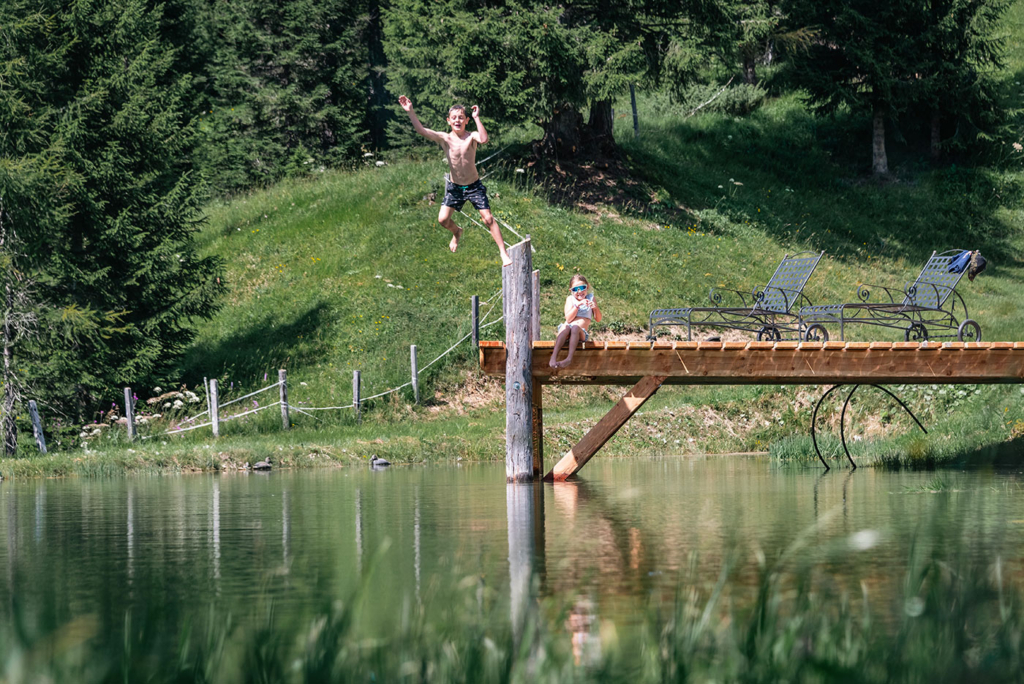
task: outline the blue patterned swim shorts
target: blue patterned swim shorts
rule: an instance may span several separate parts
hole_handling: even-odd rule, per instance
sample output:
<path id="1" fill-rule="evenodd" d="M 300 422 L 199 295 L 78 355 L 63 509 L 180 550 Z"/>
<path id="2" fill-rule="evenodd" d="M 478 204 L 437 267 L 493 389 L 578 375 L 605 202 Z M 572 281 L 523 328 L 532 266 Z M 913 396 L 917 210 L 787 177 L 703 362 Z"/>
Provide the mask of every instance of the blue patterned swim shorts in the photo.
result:
<path id="1" fill-rule="evenodd" d="M 453 208 L 460 211 L 467 200 L 478 210 L 490 209 L 485 187 L 479 178 L 473 183 L 467 186 L 461 186 L 446 180 L 446 191 L 442 204 Z"/>

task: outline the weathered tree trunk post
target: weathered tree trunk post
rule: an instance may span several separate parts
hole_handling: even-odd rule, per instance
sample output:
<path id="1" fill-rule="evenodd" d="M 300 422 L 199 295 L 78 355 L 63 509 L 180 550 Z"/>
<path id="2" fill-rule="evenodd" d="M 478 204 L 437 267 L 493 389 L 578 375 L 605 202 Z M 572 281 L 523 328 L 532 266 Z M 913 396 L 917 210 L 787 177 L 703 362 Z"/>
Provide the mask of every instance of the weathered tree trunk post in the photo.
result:
<path id="1" fill-rule="evenodd" d="M 361 388 L 361 373 L 358 369 L 353 372 L 353 403 L 357 424 L 361 424 L 360 390 Z"/>
<path id="2" fill-rule="evenodd" d="M 38 411 L 37 405 L 35 400 L 28 401 L 29 408 L 29 412 L 33 428 L 34 437 L 41 454 L 47 454 L 45 438 Z"/>
<path id="3" fill-rule="evenodd" d="M 126 420 L 127 434 L 129 441 L 134 441 L 137 436 L 134 420 L 134 404 L 132 391 L 130 387 L 124 388 L 125 410 L 125 416 Z"/>
<path id="4" fill-rule="evenodd" d="M 533 420 L 533 478 L 538 479 L 543 477 L 543 422 L 542 385 L 535 381 L 533 385 L 531 399 L 531 408 Z M 539 285 L 539 270 L 533 270 L 532 275 L 531 340 L 540 341 L 540 308 Z"/>
<path id="5" fill-rule="evenodd" d="M 215 438 L 220 436 L 219 405 L 218 383 L 216 379 L 210 379 L 209 383 L 210 389 L 210 414 L 212 433 Z"/>
<path id="6" fill-rule="evenodd" d="M 476 294 L 471 297 L 471 326 L 472 338 L 471 336 L 472 345 L 475 350 L 479 350 L 479 298 Z"/>
<path id="7" fill-rule="evenodd" d="M 509 248 L 512 264 L 502 269 L 503 277 L 503 302 L 506 333 L 506 482 L 527 482 L 533 479 L 532 343 L 531 336 L 532 285 L 531 280 L 532 262 L 529 238 Z"/>
<path id="8" fill-rule="evenodd" d="M 633 118 L 634 138 L 638 140 L 639 138 L 638 114 L 635 91 L 635 84 L 630 83 L 630 93 L 632 113 Z"/>
<path id="9" fill-rule="evenodd" d="M 280 400 L 281 413 L 283 425 L 283 429 L 288 430 L 290 427 L 289 409 L 287 391 L 287 373 L 286 369 L 279 369 L 279 378 Z"/>
<path id="10" fill-rule="evenodd" d="M 418 405 L 420 401 L 418 377 L 417 349 L 416 345 L 411 345 L 410 348 L 411 372 L 411 379 L 414 397 L 414 403 Z"/>

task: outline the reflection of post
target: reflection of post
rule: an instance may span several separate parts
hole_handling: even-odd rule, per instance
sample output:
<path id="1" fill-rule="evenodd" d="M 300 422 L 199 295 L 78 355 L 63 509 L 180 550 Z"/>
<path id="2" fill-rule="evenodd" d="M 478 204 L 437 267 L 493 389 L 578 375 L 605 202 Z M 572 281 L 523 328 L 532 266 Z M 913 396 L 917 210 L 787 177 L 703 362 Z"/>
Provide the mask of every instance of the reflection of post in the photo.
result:
<path id="1" fill-rule="evenodd" d="M 35 540 L 37 544 L 41 541 L 43 525 L 45 518 L 45 512 L 46 490 L 44 484 L 37 485 L 35 500 Z"/>
<path id="2" fill-rule="evenodd" d="M 289 500 L 287 491 L 282 491 L 282 558 L 285 571 L 287 572 L 289 568 L 289 551 L 290 529 L 290 521 Z"/>
<path id="3" fill-rule="evenodd" d="M 526 617 L 534 602 L 531 593 L 532 579 L 541 557 L 544 542 L 543 489 L 538 485 L 508 483 L 507 488 L 507 515 L 510 573 L 511 613 L 513 632 L 517 649 L 523 633 Z"/>
<path id="4" fill-rule="evenodd" d="M 7 551 L 7 583 L 9 590 L 8 605 L 12 615 L 14 600 L 18 593 L 15 583 L 15 569 L 18 563 L 18 509 L 16 503 L 16 496 L 10 493 L 4 497 L 7 503 L 6 518 L 5 522 L 7 535 L 6 541 Z"/>
<path id="5" fill-rule="evenodd" d="M 421 552 L 420 501 L 418 491 L 415 498 L 414 519 L 414 563 L 416 600 L 418 606 L 421 601 L 420 588 L 421 590 Z"/>
<path id="6" fill-rule="evenodd" d="M 220 497 L 219 484 L 219 477 L 215 477 L 213 481 L 212 510 L 213 544 L 213 568 L 216 594 L 220 595 L 220 560 L 221 556 L 220 537 L 220 518 L 219 501 Z"/>
<path id="7" fill-rule="evenodd" d="M 355 536 L 357 563 L 357 576 L 362 578 L 362 540 L 361 517 L 361 491 L 357 489 L 355 495 Z"/>
<path id="8" fill-rule="evenodd" d="M 129 583 L 131 583 L 134 576 L 134 497 L 133 492 L 130 488 L 127 493 L 127 519 L 126 523 L 127 541 L 127 574 Z"/>

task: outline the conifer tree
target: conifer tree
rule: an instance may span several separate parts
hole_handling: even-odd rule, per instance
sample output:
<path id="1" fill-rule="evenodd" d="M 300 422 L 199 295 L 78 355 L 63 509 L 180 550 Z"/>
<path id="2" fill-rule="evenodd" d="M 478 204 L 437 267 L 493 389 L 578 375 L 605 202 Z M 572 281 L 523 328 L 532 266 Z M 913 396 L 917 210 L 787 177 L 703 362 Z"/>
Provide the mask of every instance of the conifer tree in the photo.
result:
<path id="1" fill-rule="evenodd" d="M 832 114 L 844 105 L 870 114 L 872 122 L 872 172 L 876 175 L 888 174 L 889 170 L 885 144 L 886 122 L 904 112 L 914 97 L 915 74 L 922 61 L 917 40 L 924 28 L 923 0 L 888 0 L 882 3 L 871 0 L 790 0 L 785 9 L 800 24 L 819 28 L 819 39 L 807 50 L 794 54 L 795 71 L 799 84 L 808 90 L 810 103 L 819 114 Z"/>
<path id="2" fill-rule="evenodd" d="M 185 107 L 192 91 L 189 78 L 172 72 L 176 54 L 161 36 L 161 6 L 145 0 L 82 0 L 72 5 L 47 0 L 39 13 L 47 19 L 34 46 L 12 48 L 28 72 L 13 96 L 24 101 L 36 120 L 20 148 L 5 141 L 4 154 L 9 169 L 36 169 L 12 177 L 9 187 L 22 188 L 20 202 L 8 201 L 6 212 L 12 225 L 20 227 L 22 261 L 33 274 L 41 314 L 37 338 L 26 341 L 23 352 L 24 367 L 37 395 L 79 417 L 126 384 L 147 383 L 165 374 L 192 337 L 194 320 L 213 313 L 219 288 L 219 261 L 198 256 L 193 238 L 200 225 L 199 205 L 204 193 L 189 160 L 195 143 L 195 126 Z M 25 58 L 42 41 L 55 51 L 51 63 Z"/>
<path id="3" fill-rule="evenodd" d="M 610 104 L 629 84 L 656 75 L 667 38 L 674 30 L 702 34 L 707 18 L 721 12 L 712 0 L 682 3 L 659 0 L 571 0 L 561 5 L 525 0 L 488 1 L 476 0 L 392 0 L 385 25 L 385 47 L 389 61 L 389 86 L 393 93 L 406 92 L 438 127 L 452 102 L 464 100 L 478 104 L 498 132 L 503 125 L 535 123 L 544 129 L 543 151 L 562 157 L 572 157 L 578 150 L 610 142 Z M 591 107 L 590 125 L 584 127 L 581 111 Z"/>
<path id="4" fill-rule="evenodd" d="M 947 120 L 963 139 L 970 139 L 970 132 L 982 135 L 995 125 L 998 112 L 989 73 L 1001 65 L 1003 42 L 996 29 L 998 21 L 1008 6 L 1006 0 L 929 0 L 924 8 L 926 27 L 918 38 L 923 63 L 919 75 L 921 83 L 918 99 L 926 111 L 930 141 L 930 155 L 933 160 L 940 158 L 942 147 L 942 121 Z"/>
<path id="5" fill-rule="evenodd" d="M 201 113 L 201 129 L 204 139 L 200 152 L 200 163 L 218 190 L 230 190 L 342 164 L 356 157 L 367 143 L 369 102 L 368 35 L 373 26 L 365 0 L 240 0 L 228 3 L 208 1 L 208 22 L 215 37 L 204 94 L 211 108 Z"/>

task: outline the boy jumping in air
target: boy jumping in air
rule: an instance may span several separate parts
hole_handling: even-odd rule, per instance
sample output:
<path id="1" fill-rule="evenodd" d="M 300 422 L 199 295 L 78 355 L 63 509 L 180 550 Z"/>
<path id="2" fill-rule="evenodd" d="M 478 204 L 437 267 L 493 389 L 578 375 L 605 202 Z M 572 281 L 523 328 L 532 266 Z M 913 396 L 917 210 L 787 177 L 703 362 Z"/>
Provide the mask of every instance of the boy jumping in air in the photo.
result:
<path id="1" fill-rule="evenodd" d="M 473 105 L 471 110 L 476 125 L 476 130 L 472 132 L 466 130 L 467 116 L 463 105 L 455 105 L 449 110 L 447 119 L 451 132 L 438 132 L 425 128 L 419 120 L 408 97 L 402 95 L 398 102 L 408 114 L 416 132 L 424 137 L 441 145 L 445 152 L 450 170 L 449 176 L 446 180 L 446 190 L 437 221 L 454 235 L 448 246 L 452 252 L 456 252 L 463 232 L 452 219 L 452 214 L 468 201 L 479 211 L 481 219 L 498 246 L 503 266 L 511 265 L 511 260 L 506 251 L 500 230 L 491 213 L 485 187 L 477 172 L 475 159 L 477 146 L 488 142 L 488 135 L 479 116 L 479 106 Z"/>

